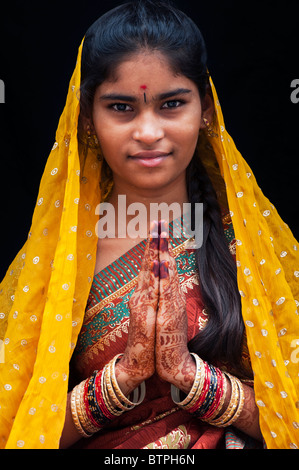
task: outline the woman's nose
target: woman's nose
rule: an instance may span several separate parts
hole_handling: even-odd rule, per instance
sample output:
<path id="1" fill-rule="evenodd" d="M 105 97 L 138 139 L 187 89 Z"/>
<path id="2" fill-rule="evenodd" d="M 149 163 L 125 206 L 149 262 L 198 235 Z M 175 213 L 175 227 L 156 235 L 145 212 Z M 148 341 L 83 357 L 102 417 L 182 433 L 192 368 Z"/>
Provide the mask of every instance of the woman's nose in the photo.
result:
<path id="1" fill-rule="evenodd" d="M 140 142 L 150 145 L 160 140 L 164 137 L 164 130 L 158 118 L 154 116 L 149 113 L 145 113 L 144 115 L 139 117 L 139 119 L 135 121 L 135 128 L 133 132 L 133 139 Z"/>

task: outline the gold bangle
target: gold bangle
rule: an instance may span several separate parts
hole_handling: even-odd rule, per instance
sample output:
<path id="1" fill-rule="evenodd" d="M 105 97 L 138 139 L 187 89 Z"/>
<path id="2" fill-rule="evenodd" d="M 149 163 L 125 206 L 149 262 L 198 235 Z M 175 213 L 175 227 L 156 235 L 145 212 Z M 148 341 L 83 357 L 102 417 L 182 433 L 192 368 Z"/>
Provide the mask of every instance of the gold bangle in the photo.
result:
<path id="1" fill-rule="evenodd" d="M 130 408 L 120 402 L 116 395 L 111 382 L 111 371 L 110 366 L 111 362 L 109 362 L 106 369 L 105 370 L 105 386 L 107 391 L 108 389 L 108 396 L 116 408 L 121 410 L 126 411 Z"/>
<path id="2" fill-rule="evenodd" d="M 82 405 L 83 398 L 82 393 L 82 384 L 84 388 L 84 381 L 77 385 L 76 390 L 76 400 L 75 398 L 76 404 L 76 409 L 78 418 L 81 425 L 84 430 L 88 433 L 88 432 L 85 426 L 87 420 L 87 416 L 84 408 Z"/>
<path id="3" fill-rule="evenodd" d="M 77 412 L 80 423 L 86 433 L 94 434 L 95 432 L 99 431 L 99 427 L 96 427 L 90 420 L 87 414 L 85 405 L 84 400 L 84 390 L 85 384 L 88 379 L 87 379 L 83 381 L 78 385 L 77 398 Z"/>
<path id="4" fill-rule="evenodd" d="M 195 358 L 196 364 L 196 372 L 193 384 L 190 391 L 186 397 L 182 401 L 178 401 L 179 399 L 180 390 L 172 384 L 171 387 L 171 394 L 173 402 L 177 405 L 186 409 L 191 408 L 195 402 L 199 397 L 202 391 L 203 386 L 205 377 L 205 374 L 202 373 L 202 366 L 203 362 L 201 358 L 197 355 L 193 353 L 189 353 Z"/>
<path id="5" fill-rule="evenodd" d="M 80 435 L 86 438 L 90 437 L 91 435 L 85 432 L 80 422 L 77 412 L 76 400 L 77 396 L 77 387 L 79 386 L 77 386 L 72 390 L 71 395 L 71 411 L 74 424 L 76 429 Z"/>
<path id="6" fill-rule="evenodd" d="M 218 406 L 217 408 L 211 416 L 207 419 L 203 419 L 202 421 L 209 423 L 214 420 L 222 409 L 226 397 L 227 391 L 227 382 L 225 376 L 223 378 L 223 393 Z M 222 374 L 224 375 L 223 372 Z"/>
<path id="7" fill-rule="evenodd" d="M 199 382 L 198 387 L 194 396 L 184 407 L 184 409 L 188 410 L 194 406 L 195 404 L 199 399 L 203 391 L 203 389 L 206 379 L 206 367 L 202 364 L 204 364 L 202 360 L 198 357 L 199 361 L 198 363 L 199 365 L 198 373 L 199 375 Z"/>
<path id="8" fill-rule="evenodd" d="M 133 401 L 130 401 L 123 393 L 118 384 L 115 374 L 115 365 L 118 358 L 124 354 L 119 354 L 114 357 L 110 363 L 110 381 L 114 392 L 115 392 L 116 396 L 121 402 L 123 404 L 127 405 L 126 410 L 132 409 L 136 406 L 141 404 L 144 398 L 145 394 L 145 384 L 143 381 L 140 385 L 140 395 L 138 394 L 139 387 L 135 388 L 133 392 Z"/>
<path id="9" fill-rule="evenodd" d="M 225 426 L 228 426 L 236 422 L 240 415 L 244 407 L 245 399 L 244 389 L 239 379 L 235 378 L 237 385 L 239 389 L 239 399 L 238 406 L 235 413 L 230 420 L 231 421 L 226 422 Z"/>
<path id="10" fill-rule="evenodd" d="M 104 365 L 103 372 L 101 378 L 101 389 L 104 402 L 109 412 L 115 416 L 120 416 L 123 412 L 123 410 L 119 410 L 111 404 L 108 390 L 106 385 L 106 380 L 105 376 L 108 365 Z"/>
<path id="11" fill-rule="evenodd" d="M 230 379 L 232 389 L 231 392 L 231 396 L 230 401 L 225 412 L 218 418 L 214 420 L 210 420 L 210 424 L 220 427 L 226 427 L 235 413 L 238 406 L 239 400 L 239 394 L 238 392 L 239 390 L 237 382 L 237 379 L 226 372 L 223 373 Z"/>
<path id="12" fill-rule="evenodd" d="M 109 373 L 109 379 L 107 379 L 109 382 L 108 390 L 110 390 L 109 386 L 111 386 L 112 390 L 112 394 L 119 404 L 119 408 L 120 407 L 125 410 L 131 409 L 135 407 L 135 404 L 128 399 L 122 392 L 117 382 L 115 375 L 115 364 L 117 360 L 123 354 L 119 354 L 113 358 L 109 363 L 108 367 L 110 368 Z"/>

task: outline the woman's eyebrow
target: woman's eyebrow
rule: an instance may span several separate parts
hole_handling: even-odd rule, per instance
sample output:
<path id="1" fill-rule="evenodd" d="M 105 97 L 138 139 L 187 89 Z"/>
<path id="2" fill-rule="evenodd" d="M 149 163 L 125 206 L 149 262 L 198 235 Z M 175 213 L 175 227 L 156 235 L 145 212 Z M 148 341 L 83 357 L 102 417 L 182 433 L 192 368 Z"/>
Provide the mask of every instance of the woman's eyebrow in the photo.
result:
<path id="1" fill-rule="evenodd" d="M 110 93 L 102 95 L 99 98 L 100 101 L 104 100 L 121 101 L 132 102 L 136 102 L 141 98 L 138 96 L 127 95 L 116 93 Z M 187 94 L 192 92 L 192 90 L 184 88 L 176 88 L 178 89 L 170 90 L 170 91 L 159 94 L 153 99 L 164 100 L 170 98 L 177 95 Z"/>
<path id="2" fill-rule="evenodd" d="M 128 95 L 124 95 L 116 93 L 110 93 L 108 94 L 100 95 L 99 100 L 109 100 L 118 101 L 116 100 L 131 102 L 135 102 L 137 101 L 137 97 L 132 96 Z"/>
<path id="3" fill-rule="evenodd" d="M 192 91 L 192 90 L 184 88 L 179 88 L 163 93 L 159 94 L 157 98 L 159 99 L 157 100 L 164 100 L 172 97 L 178 95 L 191 93 Z"/>

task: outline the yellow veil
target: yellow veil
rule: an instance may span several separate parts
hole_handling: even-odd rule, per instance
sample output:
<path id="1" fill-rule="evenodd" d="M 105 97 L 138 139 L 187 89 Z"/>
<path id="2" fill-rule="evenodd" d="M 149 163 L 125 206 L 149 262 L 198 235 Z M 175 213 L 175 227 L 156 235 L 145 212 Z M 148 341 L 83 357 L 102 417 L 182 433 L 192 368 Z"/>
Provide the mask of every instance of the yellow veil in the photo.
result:
<path id="1" fill-rule="evenodd" d="M 77 134 L 81 57 L 81 43 L 75 70 L 70 82 L 66 104 L 59 123 L 53 148 L 49 156 L 41 182 L 28 240 L 9 268 L 0 288 L 0 444 L 1 448 L 57 448 L 64 423 L 70 359 L 81 327 L 94 270 L 97 240 L 95 229 L 97 218 L 95 208 L 101 199 L 100 179 L 102 166 L 90 148 L 84 157 L 79 153 Z M 216 112 L 215 134 L 207 137 L 218 162 L 209 159 L 205 162 L 213 180 L 223 177 L 229 208 L 237 242 L 238 281 L 250 355 L 255 376 L 255 393 L 260 412 L 261 429 L 268 448 L 299 448 L 299 367 L 299 319 L 297 308 L 299 297 L 299 256 L 298 245 L 290 230 L 280 218 L 275 209 L 259 188 L 252 172 L 236 148 L 225 128 L 222 113 L 215 89 L 211 80 Z"/>

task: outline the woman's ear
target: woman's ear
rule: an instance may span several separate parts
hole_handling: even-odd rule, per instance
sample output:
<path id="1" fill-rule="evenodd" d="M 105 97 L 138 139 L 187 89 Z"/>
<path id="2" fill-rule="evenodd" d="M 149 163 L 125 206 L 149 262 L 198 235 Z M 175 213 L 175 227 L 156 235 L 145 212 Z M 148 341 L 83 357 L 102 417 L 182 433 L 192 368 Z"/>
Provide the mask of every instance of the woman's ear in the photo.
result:
<path id="1" fill-rule="evenodd" d="M 200 128 L 206 128 L 208 121 L 208 123 L 212 123 L 214 115 L 215 108 L 214 107 L 214 103 L 211 90 L 209 86 L 206 93 L 206 94 L 203 100 L 202 101 L 202 113 L 201 124 Z"/>

